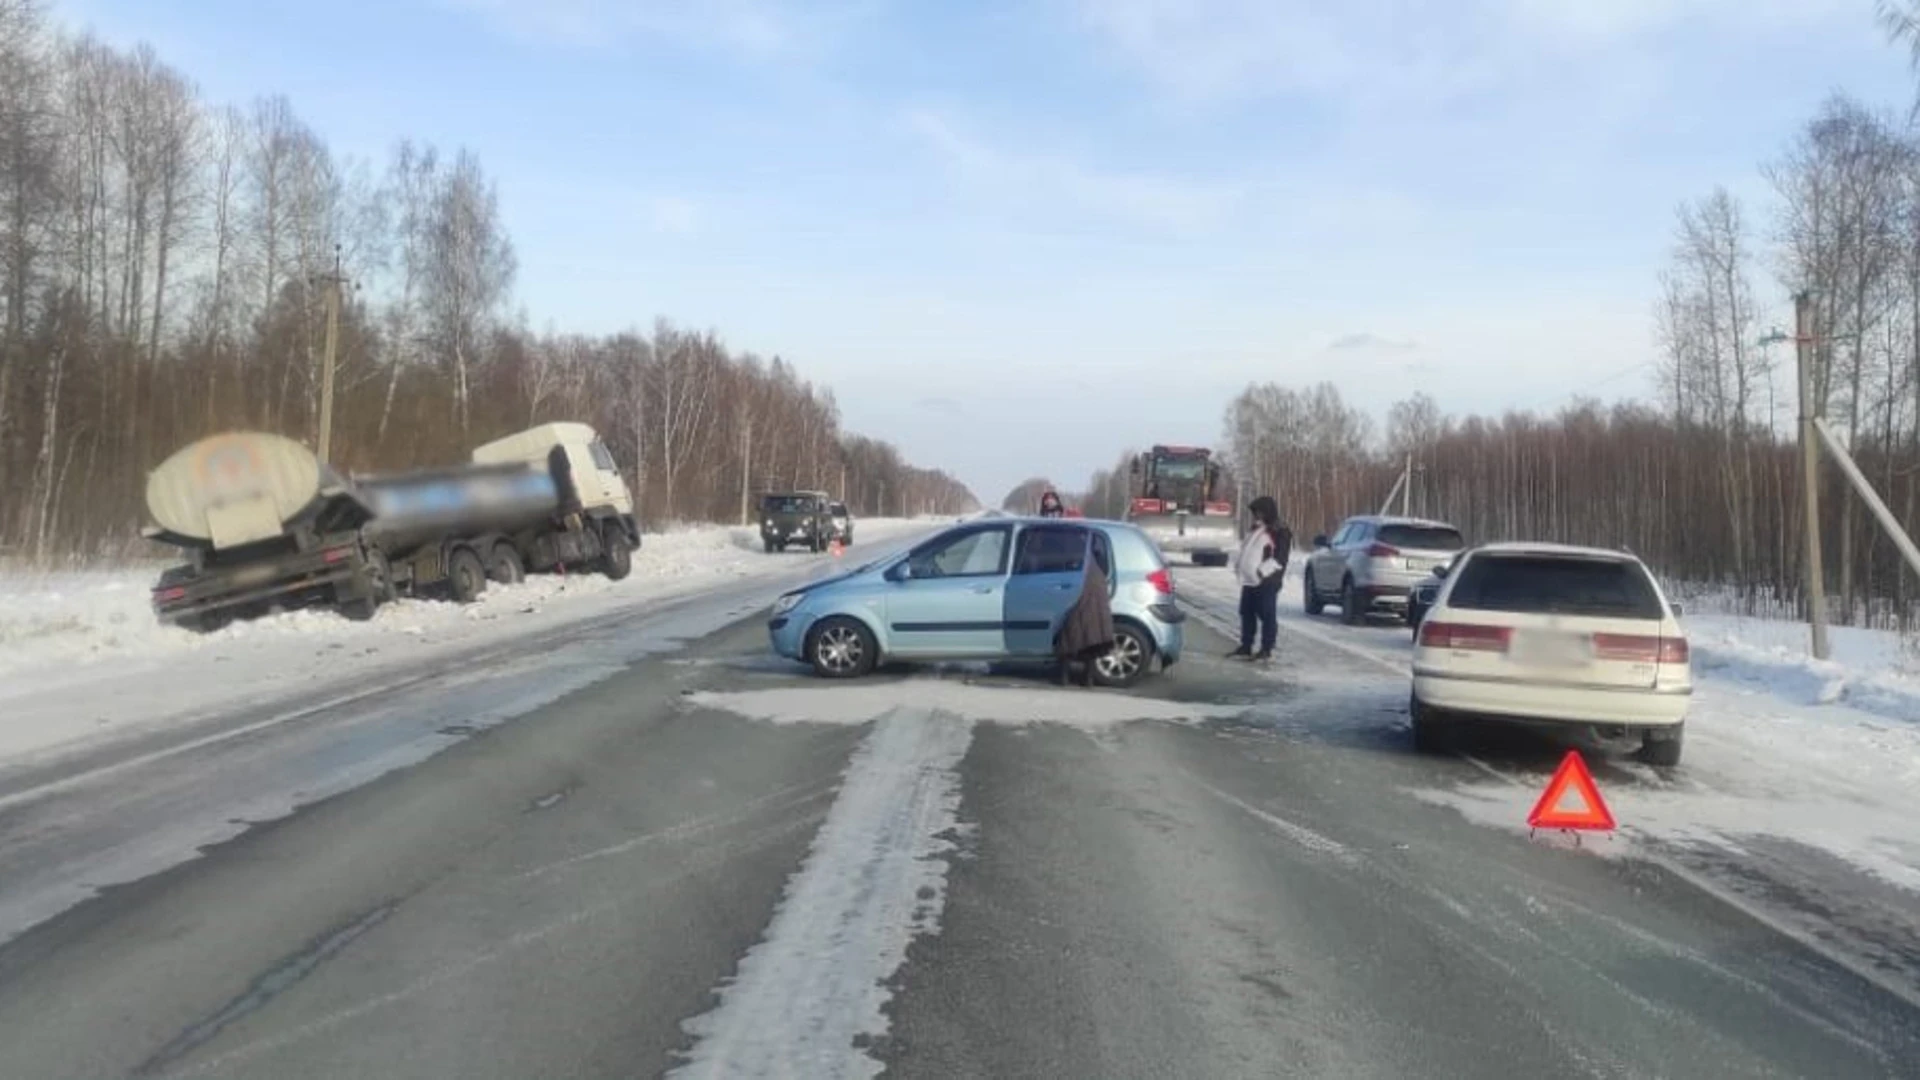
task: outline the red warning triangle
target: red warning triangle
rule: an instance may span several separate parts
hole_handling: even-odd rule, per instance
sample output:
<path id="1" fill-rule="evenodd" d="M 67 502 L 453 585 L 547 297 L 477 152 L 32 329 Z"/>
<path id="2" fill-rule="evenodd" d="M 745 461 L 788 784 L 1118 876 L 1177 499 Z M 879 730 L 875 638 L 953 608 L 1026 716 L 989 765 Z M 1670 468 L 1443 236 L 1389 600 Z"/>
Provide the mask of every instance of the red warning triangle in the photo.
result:
<path id="1" fill-rule="evenodd" d="M 1614 830 L 1616 824 L 1579 752 L 1570 749 L 1527 818 L 1530 827 L 1578 830 Z"/>

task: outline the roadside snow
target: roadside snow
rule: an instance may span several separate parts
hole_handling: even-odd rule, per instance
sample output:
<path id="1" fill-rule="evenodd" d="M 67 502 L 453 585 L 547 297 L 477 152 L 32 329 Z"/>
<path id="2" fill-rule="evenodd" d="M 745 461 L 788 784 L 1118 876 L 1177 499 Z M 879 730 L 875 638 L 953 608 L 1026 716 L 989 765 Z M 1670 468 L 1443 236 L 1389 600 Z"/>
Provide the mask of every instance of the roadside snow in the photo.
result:
<path id="1" fill-rule="evenodd" d="M 1705 846 L 1737 853 L 1761 840 L 1783 840 L 1819 849 L 1890 884 L 1920 892 L 1920 677 L 1898 635 L 1886 631 L 1836 630 L 1833 661 L 1806 660 L 1803 625 L 1709 614 L 1684 618 L 1694 656 L 1696 691 L 1688 717 L 1686 754 L 1680 768 L 1663 772 L 1619 756 L 1607 764 L 1627 777 L 1601 785 L 1625 836 L 1683 848 Z M 1362 661 L 1344 676 L 1379 677 L 1382 695 L 1403 700 L 1412 641 L 1402 624 L 1346 627 L 1334 616 L 1310 619 L 1302 609 L 1297 560 L 1281 597 L 1281 628 L 1333 646 Z M 1426 793 L 1476 820 L 1522 831 L 1541 779 L 1529 768 L 1471 758 L 1494 782 Z M 1227 572 L 1176 567 L 1176 586 L 1218 627 L 1235 619 L 1238 585 Z"/>
<path id="2" fill-rule="evenodd" d="M 220 709 L 267 704 L 295 693 L 354 690 L 393 677 L 461 648 L 510 643 L 515 637 L 618 614 L 633 605 L 656 603 L 731 584 L 814 576 L 865 560 L 899 538 L 937 526 L 936 521 L 871 519 L 860 521 L 860 543 L 839 559 L 795 553 L 767 555 L 751 528 L 709 527 L 646 535 L 628 579 L 615 583 L 599 575 L 538 575 L 515 587 L 493 586 L 473 605 L 410 599 L 386 606 L 368 623 L 356 623 L 324 610 L 279 613 L 204 635 L 157 624 L 147 598 L 163 562 L 116 570 L 0 574 L 0 771 L 101 739 L 135 735 L 201 719 Z"/>

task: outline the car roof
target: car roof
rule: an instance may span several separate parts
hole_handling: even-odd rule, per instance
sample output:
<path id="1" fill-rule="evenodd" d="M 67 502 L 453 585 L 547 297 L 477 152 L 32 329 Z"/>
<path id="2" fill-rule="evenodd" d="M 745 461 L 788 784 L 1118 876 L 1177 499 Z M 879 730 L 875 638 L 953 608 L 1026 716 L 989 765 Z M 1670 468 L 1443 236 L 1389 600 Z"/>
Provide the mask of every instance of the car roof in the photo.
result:
<path id="1" fill-rule="evenodd" d="M 1505 554 L 1523 554 L 1606 559 L 1621 561 L 1640 561 L 1633 553 L 1623 550 L 1545 542 L 1529 542 L 1511 541 L 1479 545 L 1472 549 L 1474 553 Z"/>
<path id="2" fill-rule="evenodd" d="M 1439 528 L 1459 531 L 1452 524 L 1438 520 L 1414 517 L 1387 515 L 1368 514 L 1351 516 L 1346 520 L 1385 525 L 1404 525 Z"/>

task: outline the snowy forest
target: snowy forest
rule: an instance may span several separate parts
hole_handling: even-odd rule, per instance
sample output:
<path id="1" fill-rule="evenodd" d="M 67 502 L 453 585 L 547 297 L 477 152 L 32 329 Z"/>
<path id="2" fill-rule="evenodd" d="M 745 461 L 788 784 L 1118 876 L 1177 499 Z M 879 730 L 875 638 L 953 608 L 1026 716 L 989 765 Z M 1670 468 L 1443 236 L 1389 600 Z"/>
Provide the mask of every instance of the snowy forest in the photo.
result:
<path id="1" fill-rule="evenodd" d="M 349 281 L 340 318 L 332 460 L 348 470 L 392 469 L 456 461 L 485 439 L 548 419 L 583 419 L 602 431 L 635 487 L 643 521 L 739 521 L 751 492 L 794 485 L 843 493 L 858 515 L 970 510 L 973 497 L 949 475 L 908 465 L 893 446 L 843 430 L 831 391 L 812 385 L 787 361 L 731 352 L 718 335 L 657 322 L 609 338 L 529 330 L 512 305 L 517 263 L 492 182 L 474 154 L 403 140 L 383 163 L 337 157 L 283 97 L 225 106 L 201 100 L 192 82 L 144 45 L 127 52 L 59 28 L 39 0 L 0 0 L 0 541 L 0 553 L 117 555 L 138 550 L 145 473 L 175 448 L 216 430 L 250 426 L 314 442 L 322 371 L 326 280 L 337 272 Z"/>

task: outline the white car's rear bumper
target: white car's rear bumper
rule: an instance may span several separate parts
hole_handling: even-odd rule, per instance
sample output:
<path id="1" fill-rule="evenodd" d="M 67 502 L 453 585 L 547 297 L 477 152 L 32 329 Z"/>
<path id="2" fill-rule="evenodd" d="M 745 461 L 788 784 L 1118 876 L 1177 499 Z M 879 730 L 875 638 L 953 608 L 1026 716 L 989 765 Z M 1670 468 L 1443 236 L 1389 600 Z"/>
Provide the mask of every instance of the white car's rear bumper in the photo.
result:
<path id="1" fill-rule="evenodd" d="M 1554 686 L 1494 679 L 1450 676 L 1415 669 L 1412 692 L 1423 704 L 1442 710 L 1544 723 L 1644 727 L 1663 727 L 1682 724 L 1690 701 L 1691 687 L 1652 690 L 1589 686 Z"/>

